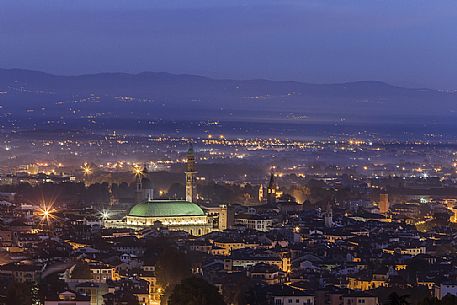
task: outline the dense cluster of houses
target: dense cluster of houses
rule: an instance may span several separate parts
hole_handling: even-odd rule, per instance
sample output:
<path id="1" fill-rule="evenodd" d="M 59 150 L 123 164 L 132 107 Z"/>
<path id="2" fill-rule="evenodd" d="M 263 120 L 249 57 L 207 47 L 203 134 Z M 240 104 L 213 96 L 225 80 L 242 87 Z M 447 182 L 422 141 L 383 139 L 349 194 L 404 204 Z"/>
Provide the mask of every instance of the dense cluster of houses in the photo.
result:
<path id="1" fill-rule="evenodd" d="M 157 264 L 160 250 L 157 244 L 164 243 L 176 249 L 191 265 L 191 272 L 217 287 L 228 304 L 243 305 L 231 292 L 235 289 L 243 292 L 244 286 L 261 298 L 265 304 L 281 305 L 292 304 L 315 305 L 377 305 L 385 302 L 385 296 L 391 291 L 417 291 L 417 297 L 431 296 L 441 299 L 447 295 L 457 295 L 457 281 L 456 230 L 452 225 L 436 226 L 427 230 L 419 230 L 408 221 L 400 220 L 386 214 L 373 214 L 366 211 L 350 212 L 346 209 L 303 209 L 301 205 L 280 202 L 258 207 L 234 207 L 234 218 L 226 230 L 217 231 L 201 236 L 191 236 L 188 232 L 170 230 L 160 225 L 138 231 L 126 228 L 106 228 L 94 210 L 82 209 L 59 211 L 51 221 L 32 214 L 28 209 L 15 206 L 2 206 L 3 222 L 0 228 L 0 296 L 5 299 L 13 282 L 44 290 L 43 305 L 82 305 L 123 304 L 133 297 L 141 304 L 150 305 L 159 304 L 165 293 L 157 274 Z"/>

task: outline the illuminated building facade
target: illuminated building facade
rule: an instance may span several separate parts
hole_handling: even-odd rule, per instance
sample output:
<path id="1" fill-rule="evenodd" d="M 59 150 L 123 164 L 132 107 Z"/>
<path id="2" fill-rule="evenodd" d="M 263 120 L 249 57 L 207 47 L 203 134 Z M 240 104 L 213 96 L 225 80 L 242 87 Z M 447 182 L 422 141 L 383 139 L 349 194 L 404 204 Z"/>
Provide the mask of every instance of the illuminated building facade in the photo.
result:
<path id="1" fill-rule="evenodd" d="M 380 194 L 379 208 L 379 212 L 382 214 L 384 214 L 388 212 L 389 210 L 389 201 L 388 194 L 384 192 Z"/>
<path id="2" fill-rule="evenodd" d="M 259 186 L 258 195 L 258 200 L 259 202 L 263 202 L 264 198 L 264 186 L 262 184 Z"/>
<path id="3" fill-rule="evenodd" d="M 197 199 L 197 193 L 195 179 L 196 171 L 194 153 L 191 145 L 187 155 L 186 184 L 186 200 L 154 200 L 152 196 L 153 192 L 152 186 L 149 180 L 145 177 L 146 169 L 137 179 L 137 190 L 138 202 L 132 207 L 127 215 L 120 221 L 112 220 L 114 221 L 107 220 L 104 222 L 106 227 L 123 227 L 136 229 L 140 230 L 152 226 L 164 226 L 173 231 L 184 231 L 195 236 L 199 236 L 207 234 L 215 230 L 224 230 L 228 228 L 233 218 L 227 206 L 223 205 L 217 208 L 211 208 L 206 212 L 198 205 L 193 201 Z"/>
<path id="4" fill-rule="evenodd" d="M 127 227 L 137 228 L 140 229 L 156 225 L 162 225 L 171 230 L 178 230 L 185 231 L 192 235 L 198 236 L 206 234 L 213 230 L 212 218 L 211 218 L 196 204 L 191 202 L 180 200 L 153 200 L 137 204 L 130 210 L 125 220 Z"/>

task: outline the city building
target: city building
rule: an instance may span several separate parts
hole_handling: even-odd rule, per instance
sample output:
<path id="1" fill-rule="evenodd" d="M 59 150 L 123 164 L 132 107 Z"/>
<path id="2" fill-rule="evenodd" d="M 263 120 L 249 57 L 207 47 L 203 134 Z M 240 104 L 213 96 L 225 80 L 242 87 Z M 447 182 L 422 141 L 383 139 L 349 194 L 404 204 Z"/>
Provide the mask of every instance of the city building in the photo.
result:
<path id="1" fill-rule="evenodd" d="M 379 206 L 379 212 L 382 214 L 384 214 L 388 212 L 390 207 L 389 204 L 389 197 L 387 193 L 383 191 L 380 195 Z"/>
<path id="2" fill-rule="evenodd" d="M 197 198 L 195 154 L 191 143 L 187 153 L 186 180 L 186 200 L 157 200 L 153 199 L 153 188 L 148 179 L 143 177 L 147 172 L 145 168 L 137 179 L 138 183 L 137 192 L 138 196 L 143 196 L 143 200 L 133 206 L 122 220 L 106 220 L 104 223 L 105 227 L 112 228 L 131 228 L 136 230 L 140 230 L 150 227 L 155 227 L 159 228 L 163 226 L 172 231 L 184 231 L 192 235 L 199 236 L 207 234 L 215 230 L 224 230 L 228 228 L 233 221 L 233 217 L 227 205 L 222 205 L 217 208 L 212 208 L 209 212 L 205 211 L 196 203 Z"/>

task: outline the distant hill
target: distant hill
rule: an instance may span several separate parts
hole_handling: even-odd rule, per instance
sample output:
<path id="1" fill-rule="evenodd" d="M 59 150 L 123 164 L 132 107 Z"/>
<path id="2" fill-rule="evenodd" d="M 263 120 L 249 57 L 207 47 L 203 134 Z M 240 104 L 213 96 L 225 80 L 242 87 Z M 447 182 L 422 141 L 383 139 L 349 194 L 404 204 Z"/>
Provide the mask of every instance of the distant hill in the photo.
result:
<path id="1" fill-rule="evenodd" d="M 77 116 L 94 115 L 113 117 L 127 117 L 131 116 L 144 118 L 165 116 L 178 118 L 182 117 L 217 118 L 240 114 L 252 117 L 271 117 L 276 115 L 293 119 L 303 119 L 316 114 L 337 116 L 396 115 L 450 115 L 457 111 L 457 93 L 425 89 L 415 89 L 399 87 L 376 81 L 365 81 L 335 84 L 314 84 L 290 81 L 214 79 L 195 75 L 180 75 L 158 72 L 146 72 L 137 74 L 117 73 L 107 73 L 73 76 L 60 76 L 34 71 L 15 69 L 0 69 L 0 104 L 2 112 L 16 115 L 73 117 Z"/>

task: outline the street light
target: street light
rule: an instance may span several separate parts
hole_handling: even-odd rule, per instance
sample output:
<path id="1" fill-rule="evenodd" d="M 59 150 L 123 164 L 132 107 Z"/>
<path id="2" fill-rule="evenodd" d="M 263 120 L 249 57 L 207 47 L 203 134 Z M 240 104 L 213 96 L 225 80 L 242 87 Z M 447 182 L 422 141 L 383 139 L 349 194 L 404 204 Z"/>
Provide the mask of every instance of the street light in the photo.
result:
<path id="1" fill-rule="evenodd" d="M 110 214 L 109 210 L 102 210 L 100 213 L 101 219 L 104 220 L 108 220 L 110 216 Z"/>
<path id="2" fill-rule="evenodd" d="M 92 169 L 90 165 L 86 162 L 85 162 L 82 167 L 83 174 L 86 176 L 90 175 L 91 173 L 92 175 Z"/>
<path id="3" fill-rule="evenodd" d="M 132 171 L 135 176 L 135 177 L 139 177 L 143 175 L 143 171 L 141 167 L 137 165 L 134 165 L 132 169 Z"/>
<path id="4" fill-rule="evenodd" d="M 49 224 L 52 220 L 56 219 L 55 213 L 58 211 L 51 206 L 42 205 L 38 210 L 38 211 L 37 215 L 41 217 L 41 223 L 46 222 Z"/>

